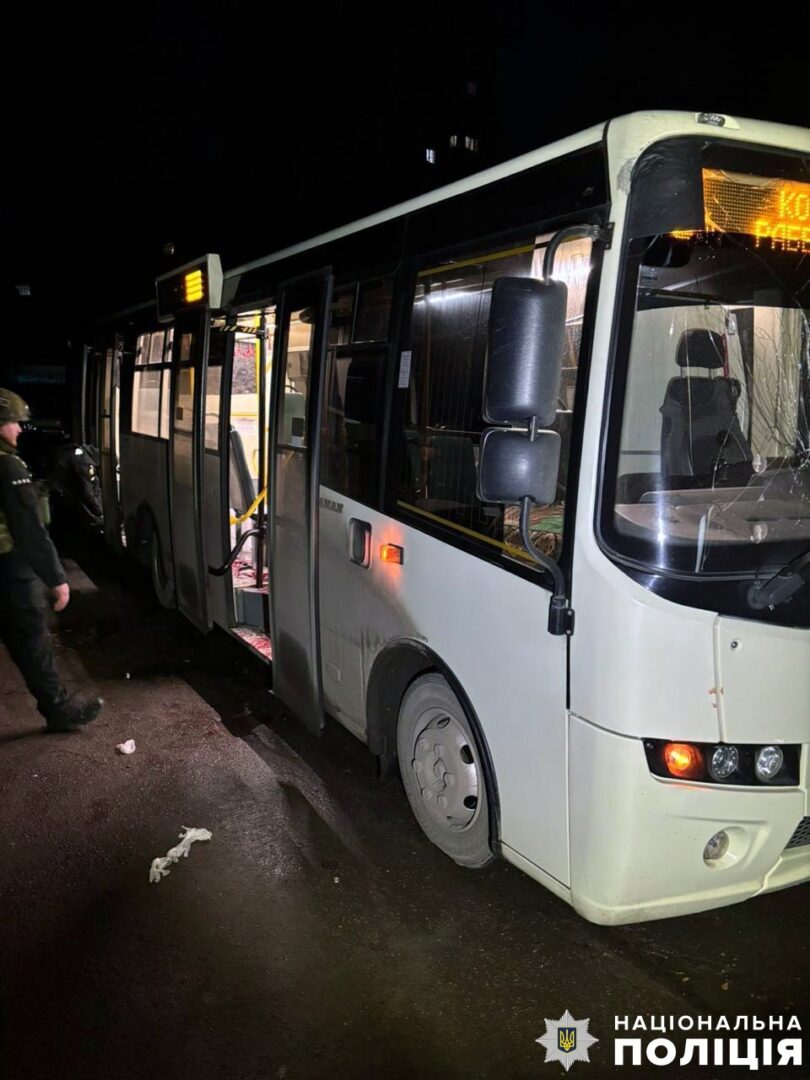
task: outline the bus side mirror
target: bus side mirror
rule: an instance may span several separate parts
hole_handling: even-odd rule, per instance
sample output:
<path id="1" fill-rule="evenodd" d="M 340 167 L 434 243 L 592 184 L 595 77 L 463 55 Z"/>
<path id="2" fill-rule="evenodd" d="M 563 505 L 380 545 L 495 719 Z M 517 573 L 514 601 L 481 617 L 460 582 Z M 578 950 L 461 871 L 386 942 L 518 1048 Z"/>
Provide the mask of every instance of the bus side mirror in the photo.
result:
<path id="1" fill-rule="evenodd" d="M 547 506 L 555 502 L 559 468 L 561 440 L 557 432 L 545 430 L 537 432 L 535 440 L 531 442 L 523 431 L 489 427 L 484 433 L 481 441 L 478 476 L 478 496 L 482 502 L 507 504 L 518 503 L 527 497 L 540 506 Z"/>
<path id="2" fill-rule="evenodd" d="M 484 394 L 484 418 L 487 423 L 525 425 L 535 416 L 538 428 L 548 427 L 555 419 L 558 399 L 565 339 L 567 288 L 563 282 L 551 279 L 544 282 L 533 278 L 502 277 L 493 284 L 489 321 L 487 373 Z"/>

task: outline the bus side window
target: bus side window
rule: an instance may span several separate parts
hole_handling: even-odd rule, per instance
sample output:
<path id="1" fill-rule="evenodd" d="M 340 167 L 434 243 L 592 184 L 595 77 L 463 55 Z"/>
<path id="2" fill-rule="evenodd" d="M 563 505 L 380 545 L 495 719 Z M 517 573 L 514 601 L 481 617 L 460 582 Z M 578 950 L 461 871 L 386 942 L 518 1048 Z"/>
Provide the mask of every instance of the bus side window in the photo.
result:
<path id="1" fill-rule="evenodd" d="M 322 429 L 321 482 L 339 493 L 368 505 L 377 504 L 379 482 L 379 418 L 382 412 L 388 329 L 392 291 L 392 279 L 386 278 L 361 284 L 358 291 L 359 299 L 350 335 L 341 324 L 347 322 L 345 314 L 350 308 L 343 296 L 355 296 L 355 287 L 338 291 L 333 308 L 328 354 Z"/>
<path id="2" fill-rule="evenodd" d="M 146 332 L 139 335 L 136 342 L 132 388 L 130 431 L 134 433 L 168 439 L 169 429 L 169 397 L 171 373 L 171 352 L 173 331 L 171 327 L 165 331 Z"/>
<path id="3" fill-rule="evenodd" d="M 162 373 L 162 352 L 164 347 L 165 331 L 161 330 L 150 333 L 143 333 L 138 336 L 136 344 L 132 388 L 130 430 L 134 433 L 158 437 L 160 432 L 161 385 Z"/>
<path id="4" fill-rule="evenodd" d="M 426 270 L 418 275 L 412 310 L 410 341 L 405 345 L 411 356 L 407 393 L 398 506 L 429 521 L 437 517 L 465 538 L 478 537 L 490 552 L 498 548 L 512 555 L 524 548 L 520 537 L 518 507 L 482 503 L 476 495 L 476 479 L 481 435 L 485 427 L 482 408 L 490 299 L 493 282 L 503 276 L 542 276 L 543 257 L 548 236 L 498 252 Z M 563 440 L 558 496 L 553 506 L 534 508 L 531 525 L 534 542 L 548 555 L 557 558 L 561 551 L 569 446 L 591 242 L 578 240 L 560 246 L 553 275 L 566 281 L 569 290 L 566 348 L 555 428 Z"/>

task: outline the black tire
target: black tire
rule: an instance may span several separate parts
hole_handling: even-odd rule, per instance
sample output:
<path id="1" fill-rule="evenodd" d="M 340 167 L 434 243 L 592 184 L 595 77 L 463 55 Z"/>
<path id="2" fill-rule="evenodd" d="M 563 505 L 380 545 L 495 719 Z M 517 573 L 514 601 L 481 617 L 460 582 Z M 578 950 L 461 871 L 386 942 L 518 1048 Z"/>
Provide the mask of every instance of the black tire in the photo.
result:
<path id="1" fill-rule="evenodd" d="M 176 608 L 176 595 L 173 581 L 166 571 L 162 548 L 157 530 L 153 527 L 149 543 L 149 561 L 153 586 L 157 598 L 162 607 L 170 610 Z"/>
<path id="2" fill-rule="evenodd" d="M 398 758 L 402 780 L 414 816 L 428 839 L 461 866 L 481 869 L 495 859 L 490 844 L 489 806 L 485 774 L 473 731 L 461 704 L 445 679 L 436 673 L 419 677 L 408 689 L 400 706 L 397 731 Z"/>

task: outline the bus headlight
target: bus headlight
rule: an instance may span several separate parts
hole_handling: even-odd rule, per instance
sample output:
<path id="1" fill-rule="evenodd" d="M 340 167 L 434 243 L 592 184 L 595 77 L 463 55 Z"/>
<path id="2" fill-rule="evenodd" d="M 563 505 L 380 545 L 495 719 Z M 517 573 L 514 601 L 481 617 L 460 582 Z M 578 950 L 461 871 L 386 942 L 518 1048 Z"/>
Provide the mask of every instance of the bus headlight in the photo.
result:
<path id="1" fill-rule="evenodd" d="M 771 745 L 760 748 L 756 753 L 755 762 L 755 774 L 758 780 L 766 783 L 771 781 L 778 775 L 782 768 L 784 759 L 782 750 L 778 746 Z"/>
<path id="2" fill-rule="evenodd" d="M 739 764 L 739 753 L 737 747 L 732 745 L 718 745 L 713 748 L 708 765 L 710 776 L 715 780 L 719 781 L 726 780 L 737 771 Z"/>
<path id="3" fill-rule="evenodd" d="M 768 788 L 798 786 L 801 773 L 801 747 L 797 744 L 773 743 L 762 745 L 740 743 L 726 744 L 716 742 L 696 743 L 661 739 L 645 738 L 643 744 L 649 770 L 654 776 L 669 780 L 751 787 Z"/>

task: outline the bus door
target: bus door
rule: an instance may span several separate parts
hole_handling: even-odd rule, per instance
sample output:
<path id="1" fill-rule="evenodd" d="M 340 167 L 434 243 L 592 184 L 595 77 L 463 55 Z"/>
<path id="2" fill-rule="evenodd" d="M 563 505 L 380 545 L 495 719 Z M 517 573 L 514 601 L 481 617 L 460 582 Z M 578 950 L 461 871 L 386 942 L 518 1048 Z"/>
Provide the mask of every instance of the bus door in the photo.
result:
<path id="1" fill-rule="evenodd" d="M 123 340 L 120 334 L 115 334 L 113 341 L 105 350 L 102 363 L 103 373 L 99 406 L 100 466 L 105 539 L 116 551 L 122 547 L 122 530 L 121 526 L 119 453 L 120 449 L 120 373 L 123 350 Z"/>
<path id="2" fill-rule="evenodd" d="M 223 453 L 226 459 L 224 487 L 230 574 L 222 579 L 230 590 L 231 617 L 226 625 L 266 659 L 271 659 L 271 641 L 269 633 L 269 605 L 266 504 L 267 500 L 271 371 L 275 325 L 275 305 L 241 312 L 230 319 L 226 329 L 231 347 L 227 350 L 223 386 L 230 387 L 230 394 L 223 401 Z M 209 354 L 209 379 L 211 366 L 211 348 Z"/>
<path id="3" fill-rule="evenodd" d="M 223 388 L 227 385 L 228 350 L 231 336 L 224 330 L 224 318 L 213 318 L 208 331 L 204 397 L 202 405 L 203 451 L 201 518 L 203 548 L 208 561 L 207 574 L 207 597 L 209 622 L 225 627 L 230 626 L 230 601 L 228 576 L 218 571 L 229 555 L 228 532 L 223 526 L 223 488 L 228 452 L 227 437 L 223 437 L 223 420 L 227 422 L 227 396 Z"/>
<path id="4" fill-rule="evenodd" d="M 274 366 L 274 378 L 269 545 L 271 631 L 273 647 L 273 690 L 315 734 L 322 730 L 323 720 L 317 580 L 317 565 L 320 417 L 326 337 L 326 324 L 332 288 L 331 272 L 327 270 L 307 278 L 284 284 Z"/>
<path id="5" fill-rule="evenodd" d="M 205 400 L 209 319 L 207 311 L 178 315 L 174 331 L 172 365 L 172 403 L 170 433 L 169 499 L 175 583 L 178 608 L 200 629 L 206 632 L 210 627 L 207 594 L 208 575 L 203 524 L 203 460 L 205 433 Z"/>

